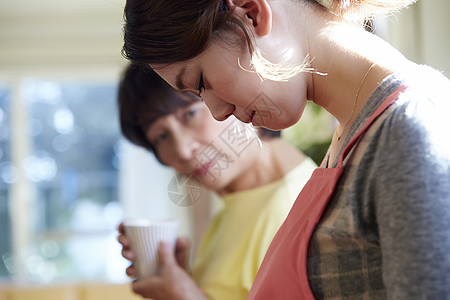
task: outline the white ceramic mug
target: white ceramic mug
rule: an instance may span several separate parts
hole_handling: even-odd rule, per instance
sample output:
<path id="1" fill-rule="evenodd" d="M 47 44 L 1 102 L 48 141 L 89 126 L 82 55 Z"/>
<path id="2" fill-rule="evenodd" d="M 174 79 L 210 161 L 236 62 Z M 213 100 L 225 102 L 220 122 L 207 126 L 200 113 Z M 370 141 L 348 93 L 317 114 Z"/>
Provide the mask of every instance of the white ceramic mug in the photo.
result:
<path id="1" fill-rule="evenodd" d="M 123 222 L 126 236 L 131 240 L 131 249 L 136 253 L 136 259 L 134 263 L 138 273 L 138 278 L 156 274 L 159 272 L 159 266 L 158 247 L 161 241 L 167 241 L 171 243 L 175 246 L 178 232 L 179 220 L 159 220 L 137 219 L 130 219 Z"/>

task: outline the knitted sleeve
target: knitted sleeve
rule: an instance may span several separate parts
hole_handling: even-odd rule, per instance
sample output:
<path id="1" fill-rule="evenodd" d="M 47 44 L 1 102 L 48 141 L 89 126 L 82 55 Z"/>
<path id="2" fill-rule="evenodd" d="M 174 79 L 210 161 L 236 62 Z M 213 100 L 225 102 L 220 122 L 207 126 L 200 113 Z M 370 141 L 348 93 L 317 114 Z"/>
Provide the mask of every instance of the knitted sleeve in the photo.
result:
<path id="1" fill-rule="evenodd" d="M 378 147 L 374 153 L 376 163 L 370 173 L 373 177 L 371 181 L 378 185 L 375 207 L 382 253 L 383 280 L 387 291 L 388 299 L 448 299 L 450 292 L 450 139 L 447 131 L 450 126 L 450 102 L 447 95 L 437 99 L 424 95 L 415 95 L 413 90 L 403 96 L 413 95 L 413 101 L 402 101 L 384 124 L 378 139 Z"/>

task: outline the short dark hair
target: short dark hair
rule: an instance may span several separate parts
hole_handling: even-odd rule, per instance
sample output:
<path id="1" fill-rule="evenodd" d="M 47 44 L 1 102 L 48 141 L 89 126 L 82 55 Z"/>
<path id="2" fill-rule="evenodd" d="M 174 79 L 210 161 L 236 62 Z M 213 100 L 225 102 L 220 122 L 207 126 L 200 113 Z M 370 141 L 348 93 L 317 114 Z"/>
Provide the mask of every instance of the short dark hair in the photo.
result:
<path id="1" fill-rule="evenodd" d="M 145 68 L 131 64 L 123 72 L 118 91 L 118 104 L 120 125 L 122 133 L 127 140 L 136 145 L 141 146 L 154 153 L 159 160 L 158 154 L 153 146 L 148 140 L 146 136 L 146 132 L 150 126 L 159 118 L 173 113 L 179 108 L 185 107 L 196 101 L 201 101 L 200 98 L 190 94 L 182 94 L 177 91 L 161 78 L 159 75 L 149 68 Z"/>

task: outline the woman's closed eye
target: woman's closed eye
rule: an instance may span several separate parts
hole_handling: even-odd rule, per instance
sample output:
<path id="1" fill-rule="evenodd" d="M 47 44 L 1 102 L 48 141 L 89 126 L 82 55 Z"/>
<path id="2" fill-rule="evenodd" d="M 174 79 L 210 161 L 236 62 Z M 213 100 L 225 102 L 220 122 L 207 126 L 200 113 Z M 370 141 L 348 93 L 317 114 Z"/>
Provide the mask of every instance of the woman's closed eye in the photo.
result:
<path id="1" fill-rule="evenodd" d="M 197 88 L 198 92 L 198 96 L 201 97 L 202 90 L 203 92 L 205 89 L 203 78 L 203 74 L 200 74 L 200 76 L 199 83 Z"/>

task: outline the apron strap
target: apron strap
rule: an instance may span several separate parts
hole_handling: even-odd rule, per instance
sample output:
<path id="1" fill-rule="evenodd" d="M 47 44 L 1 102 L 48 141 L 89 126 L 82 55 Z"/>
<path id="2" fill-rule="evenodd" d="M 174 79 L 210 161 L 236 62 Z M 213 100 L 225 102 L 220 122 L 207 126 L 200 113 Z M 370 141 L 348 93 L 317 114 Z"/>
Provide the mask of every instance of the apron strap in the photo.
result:
<path id="1" fill-rule="evenodd" d="M 341 155 L 339 159 L 338 166 L 336 167 L 342 167 L 344 159 L 346 158 L 348 154 L 359 139 L 366 131 L 378 117 L 380 115 L 392 104 L 397 100 L 399 95 L 405 91 L 407 87 L 402 85 L 389 95 L 378 108 L 371 116 L 364 126 L 352 139 L 346 146 Z"/>

